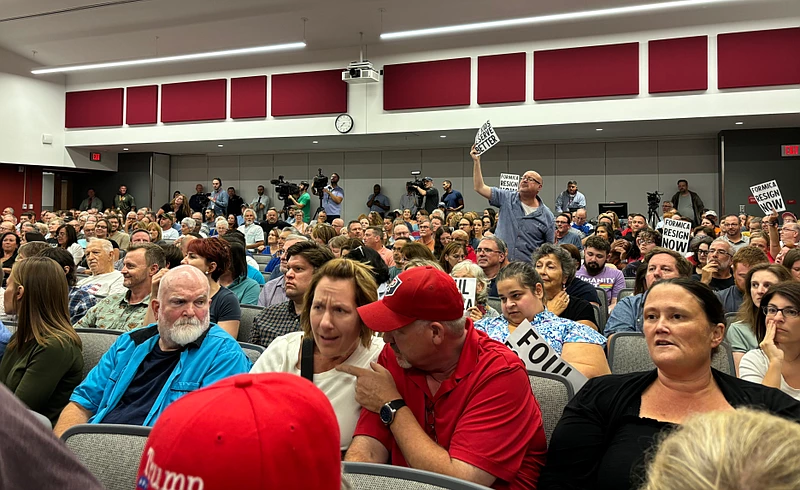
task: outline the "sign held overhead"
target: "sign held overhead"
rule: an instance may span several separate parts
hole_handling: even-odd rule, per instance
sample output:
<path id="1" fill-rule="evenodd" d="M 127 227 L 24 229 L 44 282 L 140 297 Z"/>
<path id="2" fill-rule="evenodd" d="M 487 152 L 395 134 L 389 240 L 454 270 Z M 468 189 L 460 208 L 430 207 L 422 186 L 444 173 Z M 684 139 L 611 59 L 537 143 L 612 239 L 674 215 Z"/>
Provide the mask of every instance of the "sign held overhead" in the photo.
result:
<path id="1" fill-rule="evenodd" d="M 781 212 L 787 210 L 780 191 L 777 184 L 776 180 L 772 180 L 761 184 L 749 187 L 757 203 L 765 215 L 769 215 L 772 211 Z"/>
<path id="2" fill-rule="evenodd" d="M 666 218 L 664 221 L 664 226 L 662 230 L 662 246 L 671 250 L 684 254 L 688 253 L 691 234 L 691 222 Z"/>
<path id="3" fill-rule="evenodd" d="M 497 144 L 500 140 L 490 123 L 488 120 L 477 132 L 474 146 L 478 155 L 481 155 Z"/>

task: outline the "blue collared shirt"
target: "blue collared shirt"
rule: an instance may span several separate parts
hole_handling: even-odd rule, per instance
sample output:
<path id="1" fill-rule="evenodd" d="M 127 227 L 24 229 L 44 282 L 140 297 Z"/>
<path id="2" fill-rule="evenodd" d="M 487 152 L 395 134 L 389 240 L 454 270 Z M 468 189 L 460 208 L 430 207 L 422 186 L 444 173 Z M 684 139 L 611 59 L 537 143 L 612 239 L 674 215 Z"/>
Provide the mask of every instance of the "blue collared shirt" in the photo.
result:
<path id="1" fill-rule="evenodd" d="M 332 215 L 337 216 L 341 216 L 342 202 L 338 203 L 338 204 L 333 200 L 329 194 L 325 193 L 323 196 L 323 200 L 322 202 L 323 208 L 328 216 Z M 338 186 L 331 188 L 330 193 L 343 199 L 344 197 L 344 192 L 342 188 Z"/>
<path id="2" fill-rule="evenodd" d="M 537 195 L 539 206 L 532 213 L 525 215 L 518 191 L 503 190 L 492 186 L 489 204 L 501 208 L 500 218 L 497 224 L 495 235 L 504 240 L 509 250 L 509 261 L 530 261 L 534 251 L 544 243 L 554 243 L 555 227 L 553 214 Z"/>
<path id="3" fill-rule="evenodd" d="M 570 195 L 568 191 L 566 190 L 557 196 L 555 209 L 556 213 L 566 212 L 570 212 L 570 208 L 586 208 L 586 197 L 580 192 L 578 190 L 574 196 Z"/>
<path id="4" fill-rule="evenodd" d="M 228 195 L 226 190 L 220 187 L 220 191 L 212 192 L 210 198 L 216 198 L 216 202 L 212 201 L 209 201 L 208 208 L 214 210 L 215 215 L 219 216 L 227 214 L 226 213 L 228 201 Z"/>
<path id="5" fill-rule="evenodd" d="M 548 310 L 544 310 L 535 316 L 531 323 L 554 350 L 561 355 L 563 343 L 589 343 L 604 346 L 606 342 L 605 338 L 597 332 L 585 325 L 566 319 L 557 316 Z M 493 339 L 504 343 L 509 335 L 508 321 L 502 316 L 491 318 L 484 318 L 475 323 L 475 328 L 485 332 Z"/>
<path id="6" fill-rule="evenodd" d="M 187 345 L 180 355 L 180 359 L 155 401 L 144 422 L 144 426 L 152 426 L 167 406 L 185 394 L 212 384 L 221 379 L 237 374 L 250 372 L 251 364 L 236 340 L 214 323 L 198 340 Z M 103 356 L 96 367 L 91 370 L 87 377 L 74 391 L 70 399 L 93 414 L 88 422 L 93 424 L 102 423 L 104 418 L 119 402 L 146 356 L 151 352 L 159 338 L 157 323 L 122 334 Z"/>
<path id="7" fill-rule="evenodd" d="M 639 294 L 626 297 L 618 301 L 611 314 L 607 322 L 603 333 L 607 337 L 614 333 L 623 332 L 643 332 L 643 316 L 644 294 Z"/>

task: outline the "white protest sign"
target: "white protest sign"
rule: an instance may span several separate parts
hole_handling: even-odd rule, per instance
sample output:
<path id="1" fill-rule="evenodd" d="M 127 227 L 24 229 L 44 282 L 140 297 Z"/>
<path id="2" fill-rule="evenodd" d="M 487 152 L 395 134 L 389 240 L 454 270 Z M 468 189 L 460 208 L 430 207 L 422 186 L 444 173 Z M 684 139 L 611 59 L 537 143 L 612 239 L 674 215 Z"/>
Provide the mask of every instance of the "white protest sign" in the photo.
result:
<path id="1" fill-rule="evenodd" d="M 477 132 L 475 140 L 475 149 L 478 155 L 481 155 L 501 141 L 488 120 Z"/>
<path id="2" fill-rule="evenodd" d="M 464 309 L 466 310 L 476 305 L 476 278 L 454 278 L 458 289 L 462 294 L 464 301 Z"/>
<path id="3" fill-rule="evenodd" d="M 781 212 L 786 210 L 785 204 L 782 198 L 781 193 L 775 180 L 773 180 L 768 182 L 750 187 L 751 192 L 762 211 L 765 215 L 769 215 L 772 211 Z"/>
<path id="4" fill-rule="evenodd" d="M 499 188 L 505 190 L 516 191 L 519 189 L 520 175 L 514 174 L 500 173 L 500 183 Z"/>
<path id="5" fill-rule="evenodd" d="M 665 218 L 662 233 L 662 246 L 671 250 L 684 254 L 688 253 L 691 233 L 691 222 L 676 220 Z"/>
<path id="6" fill-rule="evenodd" d="M 553 349 L 530 322 L 525 319 L 507 338 L 505 344 L 519 356 L 525 364 L 528 371 L 549 373 L 563 378 L 572 385 L 576 394 L 588 379 L 568 363 Z"/>

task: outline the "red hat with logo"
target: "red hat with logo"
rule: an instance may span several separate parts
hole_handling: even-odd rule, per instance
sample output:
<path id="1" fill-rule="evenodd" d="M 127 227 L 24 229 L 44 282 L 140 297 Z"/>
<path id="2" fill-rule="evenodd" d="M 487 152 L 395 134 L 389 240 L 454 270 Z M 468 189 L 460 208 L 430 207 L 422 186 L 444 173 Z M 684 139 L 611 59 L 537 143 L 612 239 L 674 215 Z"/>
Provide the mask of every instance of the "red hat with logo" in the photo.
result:
<path id="1" fill-rule="evenodd" d="M 286 373 L 244 374 L 224 379 L 206 388 L 187 394 L 170 405 L 158 419 L 145 445 L 137 477 L 137 490 L 152 490 L 168 488 L 215 490 L 253 490 L 267 488 L 299 488 L 339 490 L 341 485 L 340 437 L 337 419 L 328 398 L 311 382 L 297 375 Z"/>
<path id="2" fill-rule="evenodd" d="M 359 315 L 368 328 L 380 332 L 387 332 L 401 328 L 417 320 L 448 321 L 459 319 L 464 315 L 464 299 L 451 276 L 432 266 L 422 266 L 413 268 L 403 272 L 389 283 L 384 296 L 381 300 L 358 308 Z"/>

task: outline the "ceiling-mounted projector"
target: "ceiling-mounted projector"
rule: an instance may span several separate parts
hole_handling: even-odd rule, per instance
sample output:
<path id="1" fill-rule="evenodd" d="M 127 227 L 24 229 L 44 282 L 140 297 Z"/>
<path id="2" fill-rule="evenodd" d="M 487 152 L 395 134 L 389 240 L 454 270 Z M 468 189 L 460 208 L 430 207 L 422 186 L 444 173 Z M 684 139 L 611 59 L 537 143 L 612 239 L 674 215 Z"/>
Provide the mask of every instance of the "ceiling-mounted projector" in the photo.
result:
<path id="1" fill-rule="evenodd" d="M 353 84 L 374 83 L 380 81 L 380 73 L 374 69 L 372 63 L 367 60 L 351 62 L 348 66 L 342 73 L 342 80 L 347 83 Z"/>

